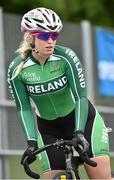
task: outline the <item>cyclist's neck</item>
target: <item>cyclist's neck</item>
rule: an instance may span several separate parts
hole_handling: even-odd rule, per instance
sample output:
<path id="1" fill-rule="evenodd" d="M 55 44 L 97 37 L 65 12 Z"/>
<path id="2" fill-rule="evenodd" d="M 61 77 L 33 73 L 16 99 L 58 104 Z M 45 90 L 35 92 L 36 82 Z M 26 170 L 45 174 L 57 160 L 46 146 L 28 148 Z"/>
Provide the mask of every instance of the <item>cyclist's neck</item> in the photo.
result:
<path id="1" fill-rule="evenodd" d="M 41 53 L 37 53 L 33 51 L 32 50 L 32 54 L 35 59 L 39 61 L 41 65 L 44 65 L 46 61 L 46 60 L 49 56 L 50 55 L 47 56 Z"/>

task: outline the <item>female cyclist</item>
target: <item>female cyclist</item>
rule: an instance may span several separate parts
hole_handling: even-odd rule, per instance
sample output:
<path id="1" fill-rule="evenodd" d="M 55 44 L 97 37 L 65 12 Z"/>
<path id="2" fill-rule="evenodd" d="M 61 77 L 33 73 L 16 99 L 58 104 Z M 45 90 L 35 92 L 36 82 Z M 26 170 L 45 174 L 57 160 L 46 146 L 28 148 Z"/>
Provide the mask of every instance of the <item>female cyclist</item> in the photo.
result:
<path id="1" fill-rule="evenodd" d="M 19 121 L 25 134 L 28 146 L 22 157 L 22 165 L 26 156 L 28 156 L 31 163 L 34 159 L 32 154 L 37 148 L 49 143 L 55 142 L 56 139 L 72 139 L 78 141 L 78 144 L 83 146 L 83 151 L 87 151 L 90 158 L 97 162 L 97 167 L 91 167 L 84 163 L 84 165 L 90 179 L 111 179 L 111 175 L 109 153 L 109 145 L 107 129 L 101 116 L 88 99 L 86 93 L 86 87 L 82 64 L 73 50 L 67 47 L 56 45 L 56 41 L 62 28 L 62 23 L 58 15 L 52 10 L 44 8 L 36 8 L 26 13 L 23 17 L 21 23 L 21 31 L 24 32 L 24 38 L 17 52 L 20 54 L 10 63 L 8 71 L 8 76 L 9 88 L 15 100 L 19 119 Z M 45 179 L 50 179 L 57 171 L 65 169 L 65 158 L 62 150 L 58 150 L 55 147 L 41 154 L 40 159 L 44 174 Z M 37 131 L 36 128 L 35 121 L 31 106 L 31 100 L 35 104 L 37 121 Z M 79 158 L 75 158 L 75 163 L 79 165 L 83 161 Z"/>

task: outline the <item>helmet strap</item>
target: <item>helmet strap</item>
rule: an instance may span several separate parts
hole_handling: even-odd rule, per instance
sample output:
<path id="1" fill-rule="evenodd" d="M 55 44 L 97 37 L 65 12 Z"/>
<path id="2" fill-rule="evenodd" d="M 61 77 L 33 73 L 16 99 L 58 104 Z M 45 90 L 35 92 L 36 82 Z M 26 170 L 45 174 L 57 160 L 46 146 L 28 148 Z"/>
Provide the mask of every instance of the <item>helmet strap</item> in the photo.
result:
<path id="1" fill-rule="evenodd" d="M 39 52 L 35 47 L 35 38 L 33 36 L 33 40 L 31 44 L 32 51 L 33 51 L 38 54 L 39 54 Z"/>
<path id="2" fill-rule="evenodd" d="M 35 38 L 33 38 L 33 40 L 31 44 L 32 51 L 33 51 L 37 54 L 43 57 L 45 57 L 45 55 L 44 55 L 40 52 L 38 50 L 35 46 Z"/>
<path id="3" fill-rule="evenodd" d="M 32 49 L 36 48 L 35 47 L 35 39 L 34 36 L 31 44 L 30 44 Z"/>

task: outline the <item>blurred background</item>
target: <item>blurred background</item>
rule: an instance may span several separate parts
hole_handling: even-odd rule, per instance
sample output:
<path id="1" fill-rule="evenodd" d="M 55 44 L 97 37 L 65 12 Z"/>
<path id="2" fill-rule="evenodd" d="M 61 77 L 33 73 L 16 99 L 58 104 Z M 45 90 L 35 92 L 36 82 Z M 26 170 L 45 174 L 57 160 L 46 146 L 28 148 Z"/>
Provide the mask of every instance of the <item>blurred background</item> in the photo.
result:
<path id="1" fill-rule="evenodd" d="M 20 159 L 23 152 L 26 147 L 24 135 L 18 123 L 15 105 L 9 92 L 7 82 L 7 71 L 9 64 L 16 56 L 15 51 L 18 47 L 22 39 L 23 34 L 20 31 L 20 24 L 23 14 L 30 10 L 34 8 L 40 7 L 44 7 L 49 8 L 55 11 L 61 18 L 63 22 L 64 27 L 61 33 L 57 43 L 72 48 L 76 53 L 84 66 L 85 70 L 88 97 L 92 100 L 93 103 L 102 115 L 104 119 L 109 131 L 110 143 L 110 147 L 111 167 L 114 172 L 114 102 L 114 17 L 114 0 L 95 0 L 90 0 L 21 0 L 4 0 L 0 2 L 0 52 L 1 56 L 0 61 L 0 179 L 29 179 L 29 177 L 25 175 L 24 171 L 20 164 Z M 39 166 L 38 162 L 34 163 L 32 168 L 42 173 L 40 165 Z"/>

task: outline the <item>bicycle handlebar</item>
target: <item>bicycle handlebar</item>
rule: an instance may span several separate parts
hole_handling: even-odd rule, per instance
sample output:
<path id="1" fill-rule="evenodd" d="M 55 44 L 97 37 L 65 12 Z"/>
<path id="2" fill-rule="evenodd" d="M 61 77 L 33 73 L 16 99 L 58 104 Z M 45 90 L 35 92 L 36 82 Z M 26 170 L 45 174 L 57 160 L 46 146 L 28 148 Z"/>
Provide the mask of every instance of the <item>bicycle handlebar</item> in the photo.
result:
<path id="1" fill-rule="evenodd" d="M 31 177 L 36 179 L 40 179 L 40 175 L 32 171 L 31 170 L 29 166 L 28 159 L 28 157 L 26 157 L 24 161 L 24 165 L 23 163 L 24 167 L 24 169 L 27 175 Z"/>
<path id="2" fill-rule="evenodd" d="M 55 146 L 56 147 L 67 146 L 71 147 L 70 146 L 72 147 L 73 146 L 72 144 L 72 140 L 57 140 L 57 141 L 51 144 L 46 145 L 43 147 L 35 151 L 34 151 L 33 155 L 36 155 L 42 152 L 43 151 L 44 151 L 50 148 Z M 31 170 L 29 166 L 30 164 L 28 162 L 28 158 L 27 156 L 24 160 L 23 164 L 24 168 L 25 171 L 27 175 L 33 178 L 38 179 L 40 178 L 40 175 L 32 171 Z M 94 161 L 90 159 L 89 158 L 86 152 L 83 153 L 81 149 L 77 148 L 79 149 L 76 149 L 79 154 L 83 160 L 85 162 L 89 165 L 95 167 L 97 166 L 97 163 Z"/>

